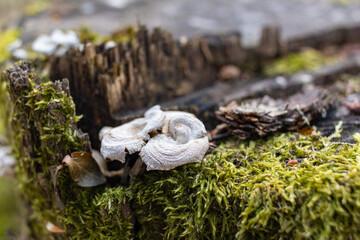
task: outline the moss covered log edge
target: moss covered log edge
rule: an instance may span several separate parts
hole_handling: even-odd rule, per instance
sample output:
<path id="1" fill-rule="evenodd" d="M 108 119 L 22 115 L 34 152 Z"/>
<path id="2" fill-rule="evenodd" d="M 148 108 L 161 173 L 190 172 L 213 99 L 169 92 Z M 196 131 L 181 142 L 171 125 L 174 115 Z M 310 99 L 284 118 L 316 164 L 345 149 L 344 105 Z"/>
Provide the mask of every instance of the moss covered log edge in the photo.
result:
<path id="1" fill-rule="evenodd" d="M 234 139 L 228 139 L 206 156 L 203 162 L 179 167 L 171 171 L 152 171 L 141 176 L 129 187 L 103 185 L 92 188 L 82 188 L 73 183 L 67 171 L 61 173 L 58 180 L 61 197 L 66 207 L 65 211 L 59 211 L 54 197 L 50 167 L 61 163 L 62 157 L 72 152 L 86 149 L 86 138 L 80 137 L 76 125 L 79 118 L 75 114 L 75 106 L 68 91 L 66 81 L 51 83 L 41 83 L 31 69 L 30 64 L 22 62 L 4 72 L 2 79 L 6 82 L 11 102 L 12 147 L 17 160 L 17 172 L 20 186 L 26 200 L 31 208 L 28 225 L 31 230 L 31 237 L 37 239 L 231 239 L 360 239 L 360 134 L 355 135 L 356 144 L 340 143 L 333 140 L 340 135 L 340 125 L 331 137 L 322 137 L 318 131 L 306 136 L 296 133 L 284 133 L 254 141 L 241 141 Z M 45 227 L 44 221 L 49 221 L 65 229 L 65 234 L 48 233 Z M 23 74 L 17 78 L 20 84 L 16 85 L 9 81 L 9 75 L 20 69 Z M 131 208 L 133 217 L 137 220 L 134 225 L 130 218 L 127 206 Z M 287 162 L 296 159 L 298 163 L 294 166 L 289 166 Z"/>

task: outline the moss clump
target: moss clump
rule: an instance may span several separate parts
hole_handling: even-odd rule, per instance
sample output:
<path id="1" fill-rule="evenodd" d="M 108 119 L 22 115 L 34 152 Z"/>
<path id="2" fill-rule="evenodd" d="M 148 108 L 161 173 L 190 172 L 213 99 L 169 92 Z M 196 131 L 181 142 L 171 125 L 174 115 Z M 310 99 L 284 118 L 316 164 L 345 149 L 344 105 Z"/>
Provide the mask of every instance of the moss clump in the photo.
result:
<path id="1" fill-rule="evenodd" d="M 75 195 L 78 197 L 70 196 L 73 200 L 67 200 L 65 212 L 59 215 L 60 220 L 64 224 L 66 232 L 66 238 L 77 239 L 91 239 L 95 240 L 100 239 L 131 239 L 133 234 L 133 224 L 128 210 L 129 210 L 128 200 L 133 196 L 129 190 L 122 187 L 114 188 L 105 188 L 101 186 L 95 188 L 87 189 L 83 189 L 80 194 Z"/>
<path id="2" fill-rule="evenodd" d="M 103 38 L 100 34 L 92 30 L 87 26 L 86 25 L 82 25 L 81 27 L 75 30 L 78 36 L 79 36 L 80 42 L 83 42 L 81 43 L 88 41 L 92 42 L 96 44 L 100 44 L 102 42 Z"/>
<path id="3" fill-rule="evenodd" d="M 23 63 L 11 70 L 4 73 L 4 78 L 8 87 L 13 106 L 11 115 L 12 133 L 10 140 L 14 150 L 14 154 L 17 161 L 17 166 L 16 168 L 21 190 L 30 202 L 33 212 L 32 216 L 28 223 L 37 235 L 31 236 L 36 238 L 42 235 L 46 238 L 44 230 L 44 221 L 50 221 L 57 223 L 56 219 L 59 212 L 52 202 L 52 197 L 51 178 L 49 170 L 50 165 L 59 165 L 59 159 L 64 152 L 81 149 L 81 145 L 74 136 L 73 125 L 79 120 L 75 117 L 75 107 L 70 97 L 63 91 L 56 91 L 50 83 L 38 85 L 36 76 L 30 72 L 30 65 Z M 16 70 L 18 70 L 19 79 L 23 81 L 8 82 L 9 75 Z M 29 75 L 21 75 L 23 71 Z"/>
<path id="4" fill-rule="evenodd" d="M 133 40 L 135 36 L 135 30 L 133 26 L 129 26 L 124 28 L 119 29 L 110 35 L 102 35 L 88 28 L 87 26 L 83 25 L 78 29 L 74 30 L 76 31 L 78 36 L 79 36 L 80 42 L 85 43 L 83 42 L 89 41 L 95 44 L 101 44 L 108 41 L 113 41 L 117 42 L 126 43 L 133 41 Z"/>
<path id="5" fill-rule="evenodd" d="M 11 100 L 13 112 L 11 116 L 12 132 L 11 142 L 17 162 L 17 177 L 23 194 L 31 207 L 31 214 L 26 225 L 30 226 L 32 239 L 60 239 L 64 238 L 81 239 L 99 239 L 111 236 L 116 236 L 121 239 L 130 238 L 132 225 L 129 220 L 129 214 L 125 213 L 124 199 L 119 196 L 105 203 L 103 198 L 112 194 L 103 186 L 92 188 L 80 188 L 72 181 L 68 171 L 61 172 L 58 177 L 58 187 L 60 191 L 60 195 L 66 207 L 66 211 L 60 211 L 56 204 L 50 167 L 60 164 L 64 156 L 72 152 L 86 149 L 85 143 L 77 133 L 76 124 L 80 118 L 75 115 L 75 106 L 68 92 L 68 84 L 66 80 L 54 83 L 49 82 L 40 84 L 29 63 L 25 62 L 18 64 L 4 72 L 3 78 L 6 82 Z M 66 234 L 51 234 L 44 229 L 46 220 L 66 229 Z"/>
<path id="6" fill-rule="evenodd" d="M 263 71 L 266 76 L 273 76 L 287 74 L 292 74 L 301 71 L 312 71 L 317 70 L 323 66 L 332 62 L 335 61 L 335 58 L 327 56 L 320 52 L 316 50 L 312 49 L 307 49 L 297 53 L 292 53 L 287 56 L 274 61 L 265 67 Z"/>
<path id="7" fill-rule="evenodd" d="M 213 153 L 207 156 L 207 162 L 185 166 L 169 172 L 149 172 L 129 188 L 134 192 L 132 207 L 140 224 L 139 239 L 183 239 L 252 239 L 356 239 L 360 237 L 358 225 L 360 221 L 360 184 L 359 144 L 343 144 L 329 141 L 334 135 L 330 138 L 322 137 L 317 133 L 310 136 L 303 136 L 296 133 L 275 135 L 265 140 L 241 142 L 233 139 L 223 144 Z M 294 167 L 287 166 L 286 161 L 298 158 L 299 164 Z"/>

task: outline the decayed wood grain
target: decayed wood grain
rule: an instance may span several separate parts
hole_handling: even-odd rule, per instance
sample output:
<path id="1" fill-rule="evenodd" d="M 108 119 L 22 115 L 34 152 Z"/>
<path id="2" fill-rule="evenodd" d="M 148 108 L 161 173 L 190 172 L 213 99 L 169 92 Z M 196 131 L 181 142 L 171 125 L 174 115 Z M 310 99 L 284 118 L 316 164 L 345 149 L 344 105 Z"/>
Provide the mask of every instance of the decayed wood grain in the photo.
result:
<path id="1" fill-rule="evenodd" d="M 266 136 L 272 133 L 280 131 L 293 131 L 311 123 L 314 119 L 326 117 L 328 109 L 330 108 L 331 102 L 326 91 L 317 89 L 317 88 L 303 92 L 300 92 L 293 95 L 286 99 L 275 99 L 265 96 L 260 99 L 254 99 L 242 102 L 240 105 L 234 102 L 222 107 L 216 112 L 218 119 L 227 124 L 234 135 L 238 136 L 241 140 L 254 139 Z"/>
<path id="2" fill-rule="evenodd" d="M 89 133 L 94 144 L 98 146 L 97 134 L 101 127 L 107 125 L 114 126 L 143 113 L 146 108 L 159 103 L 169 108 L 184 108 L 199 114 L 209 127 L 213 127 L 215 122 L 215 114 L 210 111 L 223 102 L 264 94 L 278 90 L 287 92 L 298 87 L 304 76 L 293 77 L 286 80 L 286 86 L 278 83 L 274 79 L 254 80 L 247 82 L 240 80 L 228 83 L 218 83 L 218 72 L 221 67 L 229 64 L 250 66 L 257 71 L 271 59 L 292 52 L 297 51 L 302 47 L 309 46 L 319 49 L 330 44 L 341 45 L 355 41 L 349 28 L 330 31 L 284 42 L 280 41 L 279 29 L 275 27 L 265 27 L 258 47 L 244 48 L 241 42 L 241 36 L 238 32 L 221 35 L 211 35 L 189 39 L 174 40 L 171 34 L 158 28 L 150 34 L 145 27 L 140 27 L 133 41 L 126 43 L 118 43 L 114 48 L 106 49 L 104 44 L 96 46 L 91 43 L 86 44 L 83 51 L 72 49 L 65 56 L 53 60 L 51 64 L 51 79 L 66 78 L 70 79 L 71 92 L 79 113 L 84 115 L 81 125 L 84 131 Z M 336 77 L 338 73 L 350 71 L 354 67 L 358 70 L 358 64 L 354 61 L 348 61 L 310 76 L 316 83 L 325 82 Z"/>

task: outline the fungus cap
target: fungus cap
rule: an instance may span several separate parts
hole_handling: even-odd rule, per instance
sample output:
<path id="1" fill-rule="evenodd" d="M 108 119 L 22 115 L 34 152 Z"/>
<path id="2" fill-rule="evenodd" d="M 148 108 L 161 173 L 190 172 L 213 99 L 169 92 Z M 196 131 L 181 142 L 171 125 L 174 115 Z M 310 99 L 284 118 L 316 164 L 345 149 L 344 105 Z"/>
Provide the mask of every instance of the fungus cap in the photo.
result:
<path id="1" fill-rule="evenodd" d="M 99 136 L 101 140 L 101 154 L 105 159 L 110 160 L 118 160 L 124 163 L 126 155 L 135 153 L 140 151 L 143 146 L 145 145 L 145 141 L 150 138 L 149 133 L 160 129 L 164 126 L 165 114 L 160 110 L 160 106 L 157 105 L 149 109 L 145 114 L 145 118 L 139 118 L 115 128 L 110 129 L 107 127 L 101 130 Z"/>
<path id="2" fill-rule="evenodd" d="M 147 166 L 147 170 L 170 170 L 181 165 L 197 162 L 202 160 L 209 147 L 209 141 L 207 136 L 205 127 L 201 121 L 195 117 L 195 115 L 188 113 L 173 111 L 165 112 L 166 118 L 162 133 L 150 139 L 146 145 L 141 150 L 140 155 L 143 161 Z"/>

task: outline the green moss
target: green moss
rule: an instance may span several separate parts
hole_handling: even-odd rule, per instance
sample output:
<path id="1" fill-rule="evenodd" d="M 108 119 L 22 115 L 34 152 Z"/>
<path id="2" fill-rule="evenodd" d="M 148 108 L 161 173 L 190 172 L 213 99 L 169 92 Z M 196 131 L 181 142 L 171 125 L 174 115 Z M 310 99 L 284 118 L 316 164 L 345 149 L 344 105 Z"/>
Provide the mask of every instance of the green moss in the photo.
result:
<path id="1" fill-rule="evenodd" d="M 102 35 L 92 30 L 88 27 L 85 24 L 78 29 L 75 30 L 77 33 L 81 42 L 89 41 L 95 44 L 101 44 L 108 41 L 113 41 L 117 42 L 126 43 L 133 40 L 135 35 L 135 31 L 133 26 L 129 26 L 118 30 L 112 34 L 110 35 Z"/>
<path id="2" fill-rule="evenodd" d="M 112 41 L 124 43 L 127 43 L 133 41 L 135 36 L 135 30 L 133 26 L 130 26 L 126 27 L 119 29 L 109 36 L 104 36 L 103 41 L 103 42 Z"/>
<path id="3" fill-rule="evenodd" d="M 92 42 L 96 44 L 100 44 L 102 42 L 103 38 L 100 34 L 92 30 L 88 27 L 86 25 L 82 25 L 81 27 L 75 30 L 78 36 L 79 36 L 80 42 L 84 43 L 82 42 L 88 41 Z"/>
<path id="4" fill-rule="evenodd" d="M 159 235 L 166 239 L 233 239 L 236 235 L 237 239 L 356 239 L 360 237 L 358 226 L 360 219 L 360 185 L 359 144 L 345 144 L 330 142 L 330 138 L 322 137 L 318 134 L 303 136 L 296 133 L 279 134 L 264 140 L 242 142 L 237 140 L 230 140 L 222 145 L 213 153 L 207 156 L 207 162 L 185 166 L 169 172 L 151 172 L 140 178 L 131 188 L 134 193 L 133 207 L 141 227 L 138 235 L 140 239 L 159 239 Z M 286 161 L 297 158 L 300 163 L 294 167 L 287 166 Z"/>
<path id="5" fill-rule="evenodd" d="M 0 63 L 1 63 L 10 58 L 11 58 L 11 54 L 9 50 L 8 52 L 7 46 L 15 41 L 19 38 L 20 34 L 20 30 L 17 28 L 12 28 L 1 32 L 0 33 Z"/>
<path id="6" fill-rule="evenodd" d="M 123 198 L 118 197 L 104 203 L 104 198 L 109 195 L 113 196 L 112 190 L 102 186 L 95 188 L 79 188 L 71 179 L 67 169 L 58 174 L 58 186 L 61 198 L 66 207 L 66 211 L 60 211 L 54 198 L 54 192 L 50 168 L 60 164 L 65 155 L 75 151 L 84 150 L 83 143 L 76 137 L 76 133 L 73 129 L 80 118 L 75 115 L 75 106 L 70 96 L 65 92 L 56 90 L 51 82 L 40 84 L 34 73 L 28 73 L 28 83 L 22 82 L 20 87 L 7 83 L 13 105 L 11 119 L 13 131 L 11 141 L 17 161 L 17 176 L 21 191 L 31 206 L 31 215 L 28 220 L 28 224 L 32 231 L 31 239 L 56 239 L 60 238 L 85 239 L 102 239 L 111 236 L 117 236 L 121 239 L 126 239 L 130 237 L 132 225 L 128 220 L 122 208 L 126 193 Z M 66 229 L 66 234 L 50 234 L 45 228 L 45 221 L 49 221 L 59 226 Z M 26 65 L 19 63 L 20 67 L 26 69 Z M 112 206 L 106 205 L 112 203 Z"/>
<path id="7" fill-rule="evenodd" d="M 292 74 L 301 71 L 312 71 L 317 70 L 323 66 L 332 62 L 335 61 L 335 58 L 327 56 L 320 52 L 316 50 L 312 49 L 307 49 L 297 53 L 292 53 L 287 56 L 280 59 L 276 60 L 268 65 L 264 69 L 264 74 L 268 76 L 273 76 L 287 74 Z"/>
<path id="8" fill-rule="evenodd" d="M 65 213 L 60 215 L 62 222 L 66 224 L 67 237 L 73 239 L 130 239 L 132 234 L 133 225 L 132 225 L 124 212 L 124 205 L 131 196 L 131 194 L 128 190 L 121 187 L 113 189 L 109 188 L 97 187 L 98 188 L 86 189 L 75 199 L 73 195 L 72 200 L 67 202 Z"/>
<path id="9" fill-rule="evenodd" d="M 22 93 L 14 99 L 14 95 L 11 95 L 12 101 L 15 105 L 12 117 L 13 136 L 12 141 L 15 151 L 15 156 L 18 161 L 17 166 L 18 179 L 20 184 L 21 190 L 30 201 L 32 206 L 33 214 L 30 222 L 31 228 L 35 229 L 41 235 L 47 236 L 44 229 L 44 221 L 50 221 L 54 223 L 58 223 L 57 218 L 59 211 L 57 207 L 53 205 L 52 199 L 53 191 L 48 184 L 52 182 L 49 167 L 53 165 L 59 165 L 59 159 L 64 152 L 78 150 L 81 148 L 81 143 L 79 143 L 75 137 L 75 133 L 71 131 L 71 125 L 75 123 L 78 119 L 74 118 L 75 111 L 75 107 L 71 99 L 63 92 L 57 92 L 51 87 L 50 83 L 46 83 L 39 86 L 35 85 L 35 76 L 30 74 L 29 79 L 30 85 L 21 89 Z M 55 111 L 50 112 L 49 103 L 60 103 Z M 33 141 L 32 149 L 23 149 L 23 145 L 26 145 L 26 141 Z M 60 125 L 57 113 L 57 111 L 61 113 L 63 125 Z M 54 152 L 55 145 L 61 146 L 56 149 L 62 152 Z M 67 190 L 72 191 L 71 184 L 67 186 Z"/>
<path id="10" fill-rule="evenodd" d="M 36 239 L 64 238 L 79 239 L 132 239 L 134 234 L 137 239 L 335 239 L 359 239 L 360 207 L 360 134 L 355 135 L 356 144 L 337 143 L 333 141 L 339 136 L 339 125 L 336 133 L 329 137 L 322 137 L 318 132 L 306 137 L 297 133 L 285 133 L 254 141 L 242 141 L 230 139 L 223 143 L 212 153 L 207 155 L 205 162 L 183 166 L 170 171 L 150 171 L 141 176 L 128 188 L 103 186 L 88 188 L 78 187 L 71 179 L 67 169 L 59 173 L 58 184 L 60 195 L 66 207 L 65 211 L 60 211 L 56 205 L 53 195 L 52 182 L 49 170 L 50 166 L 58 165 L 64 155 L 82 148 L 82 144 L 75 136 L 72 126 L 79 120 L 75 115 L 75 107 L 71 98 L 64 92 L 55 91 L 51 83 L 35 84 L 35 76 L 30 74 L 30 85 L 22 88 L 19 97 L 11 99 L 15 106 L 12 118 L 14 133 L 13 144 L 18 162 L 17 167 L 18 177 L 22 190 L 32 206 L 32 213 L 29 224 Z M 44 228 L 44 221 L 49 221 L 67 230 L 65 235 L 49 235 Z M 33 149 L 21 148 L 29 137 L 33 140 Z M 287 161 L 297 159 L 299 163 L 292 167 L 288 166 Z M 135 217 L 137 224 L 133 225 L 131 217 Z M 56 109 L 50 107 L 56 103 Z"/>

